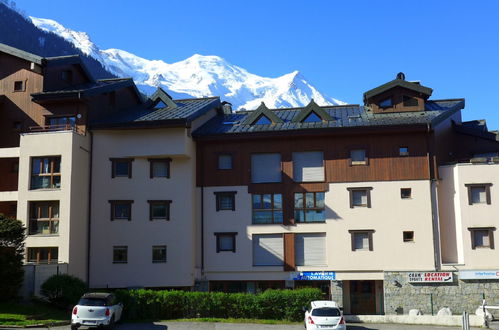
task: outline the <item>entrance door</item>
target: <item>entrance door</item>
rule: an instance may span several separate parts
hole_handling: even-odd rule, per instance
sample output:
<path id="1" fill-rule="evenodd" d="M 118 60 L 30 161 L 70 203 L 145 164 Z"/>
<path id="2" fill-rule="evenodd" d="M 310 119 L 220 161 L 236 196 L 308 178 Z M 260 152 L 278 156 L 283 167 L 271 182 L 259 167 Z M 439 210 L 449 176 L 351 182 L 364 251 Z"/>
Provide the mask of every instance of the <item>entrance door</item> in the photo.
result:
<path id="1" fill-rule="evenodd" d="M 350 292 L 351 312 L 352 314 L 367 315 L 372 315 L 376 314 L 375 280 L 364 280 L 362 281 L 350 281 Z"/>

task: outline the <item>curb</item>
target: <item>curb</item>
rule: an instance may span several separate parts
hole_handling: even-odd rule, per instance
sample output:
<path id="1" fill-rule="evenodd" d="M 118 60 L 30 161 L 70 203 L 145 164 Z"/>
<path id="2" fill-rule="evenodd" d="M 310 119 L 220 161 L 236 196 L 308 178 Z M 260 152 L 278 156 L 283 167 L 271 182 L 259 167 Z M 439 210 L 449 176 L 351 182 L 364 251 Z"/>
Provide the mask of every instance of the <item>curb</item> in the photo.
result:
<path id="1" fill-rule="evenodd" d="M 52 327 L 55 326 L 59 326 L 68 325 L 71 323 L 68 321 L 60 321 L 62 322 L 58 322 L 43 324 L 34 324 L 22 326 L 20 325 L 0 325 L 0 328 L 16 329 L 29 328 L 47 328 L 48 326 Z"/>

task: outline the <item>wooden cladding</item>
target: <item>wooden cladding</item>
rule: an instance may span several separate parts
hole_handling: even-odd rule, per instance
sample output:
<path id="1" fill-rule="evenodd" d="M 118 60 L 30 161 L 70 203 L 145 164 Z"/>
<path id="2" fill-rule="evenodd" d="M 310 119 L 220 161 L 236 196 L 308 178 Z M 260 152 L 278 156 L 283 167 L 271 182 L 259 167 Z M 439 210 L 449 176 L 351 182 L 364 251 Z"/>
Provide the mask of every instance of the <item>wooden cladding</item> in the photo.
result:
<path id="1" fill-rule="evenodd" d="M 283 190 L 304 191 L 326 191 L 328 182 L 357 182 L 430 179 L 428 148 L 428 141 L 426 132 L 406 132 L 394 134 L 382 134 L 335 136 L 299 137 L 291 139 L 287 137 L 275 137 L 267 139 L 235 140 L 209 141 L 198 141 L 198 186 L 225 186 L 248 185 L 250 193 L 277 193 Z M 292 153 L 305 151 L 322 151 L 324 155 L 325 181 L 317 183 L 298 183 L 293 180 L 293 164 Z M 281 154 L 282 179 L 280 183 L 252 183 L 251 176 L 251 155 L 256 153 L 277 153 Z M 369 161 L 367 165 L 359 166 L 350 166 L 351 150 L 357 149 L 361 145 L 369 151 Z M 219 153 L 233 153 L 233 163 L 238 164 L 235 170 L 223 171 L 217 170 L 218 158 Z M 400 144 L 412 151 L 409 156 L 400 157 Z"/>
<path id="2" fill-rule="evenodd" d="M 295 258 L 295 234 L 293 233 L 285 233 L 284 236 L 284 271 L 295 271 L 296 267 Z"/>

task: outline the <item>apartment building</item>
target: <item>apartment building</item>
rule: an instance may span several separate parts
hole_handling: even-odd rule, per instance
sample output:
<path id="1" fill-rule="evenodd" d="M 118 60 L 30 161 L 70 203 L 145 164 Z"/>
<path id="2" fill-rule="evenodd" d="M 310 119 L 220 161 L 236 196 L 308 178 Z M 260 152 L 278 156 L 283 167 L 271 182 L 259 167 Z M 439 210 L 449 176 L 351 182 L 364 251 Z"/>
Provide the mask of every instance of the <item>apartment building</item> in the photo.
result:
<path id="1" fill-rule="evenodd" d="M 424 283 L 412 284 L 411 277 L 426 274 L 430 281 L 442 282 L 441 238 L 445 257 L 453 252 L 447 246 L 461 242 L 460 236 L 450 243 L 448 226 L 455 218 L 440 209 L 450 188 L 439 187 L 440 181 L 446 181 L 448 175 L 440 175 L 438 165 L 472 157 L 473 152 L 499 149 L 494 134 L 482 131 L 462 122 L 461 111 L 464 107 L 464 99 L 429 100 L 432 90 L 399 74 L 396 79 L 364 93 L 364 106 L 354 105 L 320 107 L 312 101 L 305 108 L 269 109 L 263 104 L 255 111 L 243 111 L 217 116 L 193 133 L 198 144 L 198 185 L 202 192 L 203 264 L 202 279 L 211 290 L 256 292 L 271 287 L 281 288 L 307 286 L 320 287 L 335 300 L 342 302 L 345 313 L 360 314 L 402 313 L 411 307 L 430 310 L 429 288 Z M 484 235 L 484 226 L 491 233 L 491 224 L 477 226 L 477 235 Z M 407 301 L 407 295 L 418 292 L 418 299 Z M 443 296 L 440 307 L 452 305 Z M 487 269 L 495 263 L 482 263 Z"/>
<path id="2" fill-rule="evenodd" d="M 88 208 L 90 168 L 91 139 L 87 129 L 88 122 L 99 117 L 144 102 L 131 79 L 95 80 L 88 72 L 78 56 L 66 56 L 45 58 L 0 44 L 0 167 L 2 171 L 2 179 L 0 183 L 0 212 L 15 217 L 23 222 L 27 229 L 25 260 L 27 264 L 66 264 L 65 271 L 83 279 L 87 279 L 88 223 Z"/>

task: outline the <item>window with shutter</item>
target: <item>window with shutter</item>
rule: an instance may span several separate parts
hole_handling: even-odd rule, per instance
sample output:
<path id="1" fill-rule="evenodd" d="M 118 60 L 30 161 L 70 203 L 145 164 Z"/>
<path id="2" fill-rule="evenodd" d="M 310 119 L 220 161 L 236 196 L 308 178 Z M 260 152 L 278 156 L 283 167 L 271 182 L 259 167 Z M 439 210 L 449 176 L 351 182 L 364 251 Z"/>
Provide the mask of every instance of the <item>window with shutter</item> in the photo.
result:
<path id="1" fill-rule="evenodd" d="M 281 155 L 278 153 L 264 153 L 262 154 L 253 154 L 251 157 L 251 167 L 252 183 L 258 183 L 281 182 Z"/>
<path id="2" fill-rule="evenodd" d="M 252 235 L 253 247 L 253 266 L 282 266 L 284 262 L 284 249 L 283 234 L 264 234 L 262 235 Z"/>
<path id="3" fill-rule="evenodd" d="M 313 152 L 293 152 L 293 178 L 295 182 L 320 182 L 324 181 L 324 161 L 323 152 L 311 151 Z"/>
<path id="4" fill-rule="evenodd" d="M 326 237 L 325 233 L 315 233 L 311 234 L 295 234 L 295 250 L 296 266 L 322 266 L 327 264 L 326 259 Z"/>

